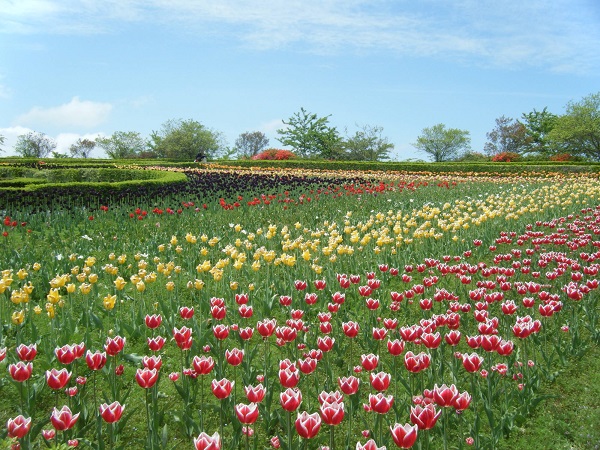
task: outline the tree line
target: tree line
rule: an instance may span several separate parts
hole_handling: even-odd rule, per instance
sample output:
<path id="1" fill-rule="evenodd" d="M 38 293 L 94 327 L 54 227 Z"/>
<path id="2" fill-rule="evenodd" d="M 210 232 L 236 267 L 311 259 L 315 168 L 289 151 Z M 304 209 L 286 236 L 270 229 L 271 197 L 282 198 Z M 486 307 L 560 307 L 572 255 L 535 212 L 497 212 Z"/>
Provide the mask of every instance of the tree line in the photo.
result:
<path id="1" fill-rule="evenodd" d="M 442 123 L 424 128 L 412 146 L 436 162 L 463 160 L 489 159 L 498 155 L 532 156 L 547 159 L 561 155 L 600 161 L 600 92 L 566 104 L 564 115 L 553 114 L 546 109 L 525 113 L 518 119 L 502 116 L 496 119 L 494 128 L 486 134 L 487 140 L 481 152 L 472 151 L 469 130 L 447 127 Z M 99 137 L 94 140 L 81 138 L 69 147 L 69 154 L 56 153 L 56 142 L 44 134 L 33 131 L 18 137 L 15 147 L 16 153 L 24 157 L 76 157 L 87 158 L 95 148 L 100 148 L 112 159 L 141 158 L 162 158 L 184 160 L 194 160 L 198 154 L 211 159 L 252 158 L 269 146 L 269 139 L 261 131 L 250 131 L 240 134 L 232 148 L 228 147 L 222 134 L 195 120 L 167 120 L 147 138 L 134 131 L 116 131 L 110 136 Z M 384 136 L 382 127 L 374 125 L 361 125 L 352 133 L 346 128 L 343 134 L 329 122 L 331 115 L 321 117 L 302 108 L 287 120 L 282 120 L 282 128 L 277 130 L 277 140 L 284 146 L 291 147 L 296 157 L 336 160 L 384 161 L 390 158 L 390 152 L 395 146 Z M 0 150 L 5 140 L 0 134 Z"/>

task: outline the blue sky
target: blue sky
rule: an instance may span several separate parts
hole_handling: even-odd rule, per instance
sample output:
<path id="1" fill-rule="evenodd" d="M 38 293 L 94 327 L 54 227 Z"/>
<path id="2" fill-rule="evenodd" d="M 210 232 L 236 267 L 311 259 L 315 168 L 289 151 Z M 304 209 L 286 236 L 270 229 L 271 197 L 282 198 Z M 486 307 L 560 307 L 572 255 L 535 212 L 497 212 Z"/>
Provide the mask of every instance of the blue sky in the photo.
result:
<path id="1" fill-rule="evenodd" d="M 80 137 L 92 138 L 118 131 L 137 131 L 146 137 L 169 119 L 194 119 L 222 133 L 231 147 L 242 131 L 264 131 L 273 147 L 281 147 L 276 130 L 301 107 L 325 117 L 344 134 L 346 127 L 351 135 L 361 125 L 382 126 L 386 137 L 395 145 L 393 160 L 428 157 L 411 147 L 423 128 L 439 123 L 470 131 L 473 150 L 480 152 L 498 116 L 518 118 L 524 113 L 545 108 L 561 115 L 566 104 L 600 90 L 600 3 L 596 0 L 241 0 L 0 0 L 0 134 L 6 137 L 3 155 L 10 155 L 17 136 L 33 130 L 45 133 L 58 141 L 58 150 L 67 153 L 69 145 Z"/>

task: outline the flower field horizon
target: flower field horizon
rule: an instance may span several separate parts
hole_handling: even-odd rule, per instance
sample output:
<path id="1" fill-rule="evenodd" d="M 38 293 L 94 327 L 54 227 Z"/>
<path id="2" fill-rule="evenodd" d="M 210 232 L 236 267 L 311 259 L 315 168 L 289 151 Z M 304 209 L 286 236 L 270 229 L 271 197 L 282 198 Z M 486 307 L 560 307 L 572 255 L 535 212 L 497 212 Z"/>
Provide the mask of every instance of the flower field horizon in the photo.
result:
<path id="1" fill-rule="evenodd" d="M 600 261 L 600 184 L 596 176 L 554 174 L 506 175 L 373 173 L 206 169 L 187 172 L 189 185 L 156 198 L 132 195 L 87 206 L 64 198 L 46 199 L 48 206 L 38 207 L 30 198 L 1 209 L 0 288 L 0 412 L 0 448 L 187 448 L 194 449 L 277 448 L 290 449 L 493 448 L 526 420 L 542 399 L 539 386 L 556 378 L 570 359 L 599 343 L 598 296 Z"/>

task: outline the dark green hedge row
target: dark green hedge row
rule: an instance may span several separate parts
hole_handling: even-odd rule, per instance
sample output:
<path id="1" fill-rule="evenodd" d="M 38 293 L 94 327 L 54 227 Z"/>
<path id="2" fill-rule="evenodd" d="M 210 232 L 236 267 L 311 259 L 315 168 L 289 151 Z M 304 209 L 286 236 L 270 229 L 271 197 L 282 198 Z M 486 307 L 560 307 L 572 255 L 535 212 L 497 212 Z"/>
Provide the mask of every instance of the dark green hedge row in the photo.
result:
<path id="1" fill-rule="evenodd" d="M 377 162 L 355 161 L 335 161 L 302 159 L 281 161 L 229 160 L 220 160 L 207 164 L 195 163 L 191 161 L 164 160 L 152 159 L 147 160 L 139 159 L 112 160 L 100 159 L 43 159 L 5 158 L 0 160 L 0 169 L 4 163 L 15 168 L 34 168 L 38 169 L 75 168 L 150 168 L 154 166 L 177 168 L 199 168 L 213 165 L 246 168 L 278 168 L 328 170 L 386 171 L 448 173 L 448 172 L 510 174 L 527 172 L 532 173 L 538 172 L 545 173 L 549 172 L 570 173 L 600 173 L 600 163 L 576 162 L 530 161 L 505 163 L 499 162 L 448 162 L 442 163 L 420 162 Z"/>
<path id="2" fill-rule="evenodd" d="M 174 192 L 189 184 L 186 175 L 180 172 L 128 170 L 126 174 L 128 178 L 124 181 L 109 182 L 105 181 L 96 182 L 92 181 L 44 182 L 40 183 L 37 177 L 33 183 L 27 183 L 28 179 L 6 179 L 0 186 L 0 204 L 13 207 L 32 206 L 44 208 L 61 203 L 68 207 L 97 205 L 125 198 L 131 198 L 163 196 L 170 192 Z M 57 178 L 72 176 L 71 169 L 64 169 L 68 171 Z M 119 172 L 119 169 L 99 169 L 112 172 Z M 102 176 L 107 177 L 109 172 L 105 172 Z"/>

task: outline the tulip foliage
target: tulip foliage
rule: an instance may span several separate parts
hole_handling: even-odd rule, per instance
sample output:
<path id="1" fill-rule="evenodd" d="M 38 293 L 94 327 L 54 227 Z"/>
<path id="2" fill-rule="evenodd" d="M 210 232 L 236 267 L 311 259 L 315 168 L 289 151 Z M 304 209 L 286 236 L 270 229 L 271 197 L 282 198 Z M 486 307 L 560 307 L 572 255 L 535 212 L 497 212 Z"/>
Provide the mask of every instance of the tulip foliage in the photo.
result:
<path id="1" fill-rule="evenodd" d="M 202 183 L 202 173 L 190 174 L 191 187 L 151 201 L 133 194 L 90 208 L 64 205 L 42 212 L 24 202 L 6 213 L 0 255 L 0 389 L 5 400 L 0 407 L 6 439 L 28 448 L 62 443 L 71 447 L 83 442 L 94 448 L 331 448 L 493 448 L 530 414 L 539 401 L 539 385 L 554 378 L 562 365 L 600 339 L 597 289 L 600 284 L 600 185 L 584 176 L 500 177 L 340 173 L 314 174 L 291 173 L 238 176 L 253 183 L 233 194 L 232 186 L 200 195 L 193 188 Z M 235 174 L 225 171 L 219 185 L 236 182 Z"/>

